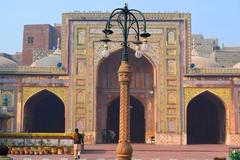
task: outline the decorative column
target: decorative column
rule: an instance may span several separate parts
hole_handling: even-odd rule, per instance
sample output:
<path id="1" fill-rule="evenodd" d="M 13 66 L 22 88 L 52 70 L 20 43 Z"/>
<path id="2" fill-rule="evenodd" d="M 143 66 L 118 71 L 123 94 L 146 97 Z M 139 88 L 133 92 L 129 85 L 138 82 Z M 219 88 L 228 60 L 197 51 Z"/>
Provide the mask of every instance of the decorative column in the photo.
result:
<path id="1" fill-rule="evenodd" d="M 136 44 L 136 48 L 135 57 L 140 58 L 147 49 L 147 42 L 146 38 L 150 36 L 150 34 L 146 32 L 146 21 L 144 15 L 139 11 L 135 9 L 128 9 L 128 5 L 125 4 L 124 8 L 118 8 L 113 11 L 110 16 L 107 22 L 106 27 L 103 31 L 105 35 L 101 41 L 105 43 L 104 45 L 104 49 L 102 53 L 102 57 L 108 57 L 109 53 L 107 43 L 111 41 L 108 36 L 114 33 L 111 29 L 114 25 L 110 24 L 113 22 L 118 24 L 117 26 L 122 30 L 123 38 L 122 44 L 123 48 L 121 64 L 118 73 L 118 79 L 120 83 L 120 105 L 119 136 L 119 140 L 118 145 L 116 151 L 118 160 L 131 160 L 133 150 L 130 144 L 130 110 L 129 106 L 130 102 L 129 95 L 129 86 L 131 75 L 130 67 L 128 63 L 128 50 L 129 44 L 128 37 L 131 28 L 135 33 L 135 39 L 132 43 Z M 142 25 L 142 29 L 143 33 L 140 34 L 140 29 L 139 25 L 137 18 L 134 14 L 139 14 L 143 21 Z M 140 35 L 143 39 L 142 43 L 140 40 Z M 140 44 L 142 48 L 140 51 Z"/>
<path id="2" fill-rule="evenodd" d="M 24 114 L 26 114 L 22 112 L 24 112 L 24 104 L 23 104 L 24 102 L 22 101 L 23 95 L 22 91 L 23 91 L 22 79 L 21 77 L 18 81 L 17 98 L 17 104 L 15 108 L 15 115 L 16 119 L 15 123 L 16 127 L 16 130 L 13 131 L 20 132 L 24 131 Z"/>
<path id="3" fill-rule="evenodd" d="M 122 61 L 118 72 L 118 80 L 120 83 L 120 112 L 119 131 L 119 140 L 118 145 L 116 151 L 118 160 L 131 160 L 133 150 L 130 143 L 130 109 L 129 104 L 130 106 L 129 91 L 129 87 L 131 79 L 131 75 L 130 66 L 128 62 L 129 61 Z"/>

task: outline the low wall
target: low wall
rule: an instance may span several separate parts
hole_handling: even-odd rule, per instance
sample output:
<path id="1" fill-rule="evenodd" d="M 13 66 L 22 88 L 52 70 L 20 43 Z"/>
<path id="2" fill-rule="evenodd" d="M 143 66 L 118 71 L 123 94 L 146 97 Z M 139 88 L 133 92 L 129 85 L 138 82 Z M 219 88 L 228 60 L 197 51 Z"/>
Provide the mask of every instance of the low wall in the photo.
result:
<path id="1" fill-rule="evenodd" d="M 3 143 L 9 146 L 71 146 L 73 145 L 73 141 L 71 137 L 72 133 L 73 132 L 65 133 L 14 133 L 10 132 L 12 133 L 0 133 L 0 143 Z"/>

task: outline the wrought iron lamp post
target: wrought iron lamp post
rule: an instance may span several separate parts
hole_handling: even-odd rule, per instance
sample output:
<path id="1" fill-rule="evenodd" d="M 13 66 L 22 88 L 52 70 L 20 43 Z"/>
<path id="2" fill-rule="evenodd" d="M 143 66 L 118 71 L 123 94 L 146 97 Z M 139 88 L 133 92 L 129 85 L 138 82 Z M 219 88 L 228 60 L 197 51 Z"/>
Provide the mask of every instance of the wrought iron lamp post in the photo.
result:
<path id="1" fill-rule="evenodd" d="M 116 23 L 121 30 L 123 35 L 123 39 L 122 43 L 123 49 L 121 64 L 118 71 L 118 80 L 120 84 L 120 102 L 119 137 L 118 145 L 116 151 L 118 160 L 131 160 L 133 150 L 130 143 L 130 111 L 129 104 L 130 106 L 129 91 L 129 86 L 131 79 L 131 73 L 130 66 L 128 62 L 128 50 L 130 42 L 136 44 L 136 48 L 135 57 L 140 58 L 145 51 L 147 46 L 147 42 L 146 38 L 150 36 L 150 34 L 146 32 L 146 21 L 144 15 L 140 11 L 133 9 L 128 9 L 127 3 L 123 8 L 118 8 L 113 10 L 106 24 L 106 28 L 102 31 L 106 36 L 100 41 L 104 41 L 104 50 L 102 54 L 103 57 L 107 57 L 109 54 L 108 47 L 107 43 L 111 41 L 108 36 L 114 33 L 112 29 Z M 133 30 L 135 35 L 135 41 L 128 41 L 128 37 L 131 29 Z M 137 19 L 137 15 L 142 19 L 139 20 Z M 143 37 L 142 41 L 140 41 L 140 37 Z M 141 49 L 139 48 L 142 44 Z"/>

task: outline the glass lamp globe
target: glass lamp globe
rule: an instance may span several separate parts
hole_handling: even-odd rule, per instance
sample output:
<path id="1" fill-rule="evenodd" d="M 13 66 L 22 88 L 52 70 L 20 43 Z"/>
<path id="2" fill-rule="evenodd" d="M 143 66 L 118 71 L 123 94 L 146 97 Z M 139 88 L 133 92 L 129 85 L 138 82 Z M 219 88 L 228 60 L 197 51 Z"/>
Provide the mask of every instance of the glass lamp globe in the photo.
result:
<path id="1" fill-rule="evenodd" d="M 135 57 L 137 58 L 141 58 L 142 56 L 143 55 L 141 49 L 140 51 L 140 46 L 138 44 L 136 47 Z"/>
<path id="2" fill-rule="evenodd" d="M 147 39 L 145 37 L 142 41 L 141 51 L 144 55 L 145 54 L 148 52 L 149 48 L 147 43 Z"/>
<path id="3" fill-rule="evenodd" d="M 106 44 L 104 44 L 104 48 L 102 52 L 102 57 L 106 58 L 107 56 L 108 58 L 109 54 L 108 45 Z"/>

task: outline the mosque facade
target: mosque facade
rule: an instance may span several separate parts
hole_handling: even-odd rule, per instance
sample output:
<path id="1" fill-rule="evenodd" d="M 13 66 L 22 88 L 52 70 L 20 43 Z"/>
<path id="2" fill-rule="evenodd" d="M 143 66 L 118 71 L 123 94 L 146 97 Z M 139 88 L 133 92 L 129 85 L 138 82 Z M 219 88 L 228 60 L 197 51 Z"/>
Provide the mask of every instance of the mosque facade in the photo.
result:
<path id="1" fill-rule="evenodd" d="M 224 52 L 217 47 L 212 50 L 205 47 L 199 48 L 201 37 L 194 42 L 191 35 L 191 15 L 187 13 L 145 13 L 148 32 L 152 34 L 148 39 L 149 49 L 140 60 L 134 56 L 135 46 L 131 44 L 129 51 L 129 62 L 131 66 L 132 76 L 130 87 L 131 133 L 132 143 L 178 144 L 240 144 L 239 106 L 240 90 L 240 82 L 239 75 L 240 71 L 235 62 L 230 65 L 224 62 L 220 57 L 230 57 L 216 52 Z M 119 86 L 117 78 L 117 73 L 121 58 L 122 48 L 121 44 L 122 38 L 121 32 L 117 27 L 113 29 L 114 33 L 109 44 L 110 55 L 105 59 L 101 54 L 104 48 L 101 40 L 103 36 L 102 30 L 104 29 L 109 13 L 92 12 L 94 13 L 64 13 L 62 18 L 61 33 L 61 44 L 58 40 L 57 50 L 38 59 L 28 66 L 17 65 L 15 61 L 5 55 L 0 56 L 0 78 L 1 131 L 26 132 L 47 132 L 52 133 L 73 131 L 75 127 L 85 132 L 86 143 L 103 143 L 102 134 L 103 129 L 111 130 L 116 133 L 116 141 L 118 136 L 119 114 Z M 134 36 L 131 32 L 128 40 L 134 40 Z M 234 53 L 238 53 L 239 49 L 235 48 Z M 211 41 L 212 46 L 217 46 Z M 231 51 L 225 49 L 225 52 Z"/>

